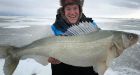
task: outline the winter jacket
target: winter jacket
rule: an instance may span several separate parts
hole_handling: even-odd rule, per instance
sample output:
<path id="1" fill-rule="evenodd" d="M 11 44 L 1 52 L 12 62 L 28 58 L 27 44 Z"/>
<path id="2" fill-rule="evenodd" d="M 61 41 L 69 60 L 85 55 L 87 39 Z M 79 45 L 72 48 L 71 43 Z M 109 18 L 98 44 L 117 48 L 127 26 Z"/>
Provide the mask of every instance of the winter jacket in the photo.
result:
<path id="1" fill-rule="evenodd" d="M 56 36 L 60 35 L 64 35 L 62 34 L 67 31 L 67 30 L 71 25 L 66 22 L 63 18 L 60 18 L 62 17 L 58 14 L 56 17 L 56 21 L 55 22 L 51 27 L 53 31 Z M 85 17 L 85 16 L 83 13 L 81 20 L 80 18 L 80 22 L 91 22 L 92 23 L 94 28 L 96 29 L 94 30 L 99 30 L 100 29 L 97 25 L 92 19 L 93 18 L 89 18 Z"/>

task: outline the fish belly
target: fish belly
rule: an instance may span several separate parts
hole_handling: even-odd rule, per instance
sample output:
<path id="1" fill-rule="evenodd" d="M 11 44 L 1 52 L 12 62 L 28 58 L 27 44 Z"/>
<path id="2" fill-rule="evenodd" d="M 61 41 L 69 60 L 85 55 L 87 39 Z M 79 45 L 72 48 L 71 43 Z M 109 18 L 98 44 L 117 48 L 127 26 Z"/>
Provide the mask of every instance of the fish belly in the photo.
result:
<path id="1" fill-rule="evenodd" d="M 105 38 L 100 40 L 88 42 L 82 43 L 78 42 L 68 43 L 64 42 L 66 43 L 63 42 L 63 43 L 58 42 L 60 43 L 55 43 L 55 47 L 54 45 L 53 48 L 51 52 L 50 51 L 49 56 L 53 57 L 59 60 L 64 63 L 76 66 L 82 66 L 84 67 L 89 66 L 93 66 L 93 64 L 106 59 L 107 50 L 109 49 L 112 37 L 107 37 L 109 38 Z"/>

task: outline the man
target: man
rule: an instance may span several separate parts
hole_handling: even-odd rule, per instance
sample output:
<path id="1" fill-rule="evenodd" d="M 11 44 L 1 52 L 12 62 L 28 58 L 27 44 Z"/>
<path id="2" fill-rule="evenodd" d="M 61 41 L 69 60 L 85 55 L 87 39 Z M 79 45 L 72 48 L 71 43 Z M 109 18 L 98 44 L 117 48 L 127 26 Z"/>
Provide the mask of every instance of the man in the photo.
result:
<path id="1" fill-rule="evenodd" d="M 57 13 L 56 17 L 56 21 L 55 22 L 52 26 L 52 30 L 53 30 L 56 36 L 61 36 L 59 35 L 63 36 L 63 33 L 67 31 L 68 28 L 74 24 L 78 24 L 80 22 L 86 22 L 84 21 L 92 23 L 95 28 L 95 30 L 99 30 L 99 29 L 96 24 L 96 22 L 95 24 L 91 18 L 87 18 L 82 12 L 82 9 L 84 0 L 60 0 L 61 7 L 60 8 Z M 51 64 L 52 71 L 52 75 L 97 75 L 99 74 L 95 73 L 92 66 L 90 67 L 77 67 L 65 64 L 58 60 L 54 58 L 51 57 L 48 59 L 48 63 L 49 61 L 52 65 Z"/>

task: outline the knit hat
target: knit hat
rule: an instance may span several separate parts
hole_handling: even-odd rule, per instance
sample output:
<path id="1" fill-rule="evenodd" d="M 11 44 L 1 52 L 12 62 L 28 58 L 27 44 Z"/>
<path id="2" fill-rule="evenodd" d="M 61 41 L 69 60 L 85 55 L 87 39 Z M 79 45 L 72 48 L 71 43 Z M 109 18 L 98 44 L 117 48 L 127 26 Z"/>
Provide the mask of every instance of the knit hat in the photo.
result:
<path id="1" fill-rule="evenodd" d="M 82 8 L 84 0 L 60 0 L 60 4 L 62 7 L 67 5 L 70 4 L 77 4 L 81 6 Z"/>

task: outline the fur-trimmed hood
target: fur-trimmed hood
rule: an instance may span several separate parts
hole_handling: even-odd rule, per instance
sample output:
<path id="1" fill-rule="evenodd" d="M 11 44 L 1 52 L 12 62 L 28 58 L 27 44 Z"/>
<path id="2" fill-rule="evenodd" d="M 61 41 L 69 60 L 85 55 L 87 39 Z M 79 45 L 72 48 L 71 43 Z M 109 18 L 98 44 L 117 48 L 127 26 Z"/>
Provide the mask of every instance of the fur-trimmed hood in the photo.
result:
<path id="1" fill-rule="evenodd" d="M 81 6 L 82 8 L 84 1 L 85 0 L 60 0 L 60 4 L 62 7 L 69 4 L 77 4 Z"/>

